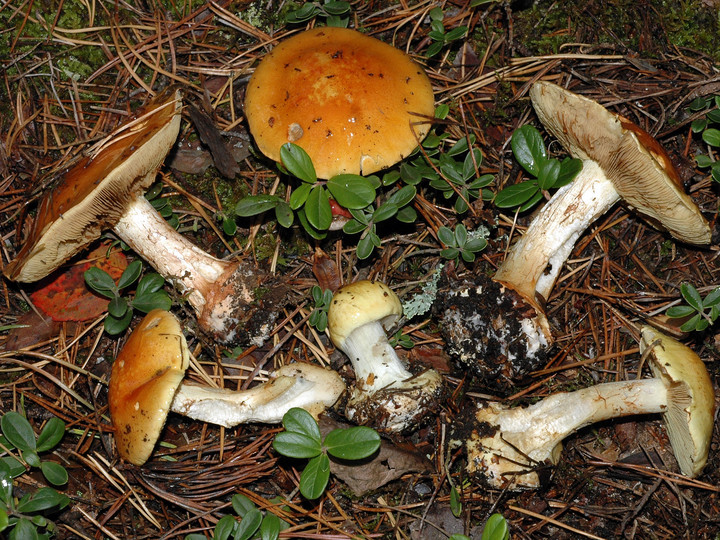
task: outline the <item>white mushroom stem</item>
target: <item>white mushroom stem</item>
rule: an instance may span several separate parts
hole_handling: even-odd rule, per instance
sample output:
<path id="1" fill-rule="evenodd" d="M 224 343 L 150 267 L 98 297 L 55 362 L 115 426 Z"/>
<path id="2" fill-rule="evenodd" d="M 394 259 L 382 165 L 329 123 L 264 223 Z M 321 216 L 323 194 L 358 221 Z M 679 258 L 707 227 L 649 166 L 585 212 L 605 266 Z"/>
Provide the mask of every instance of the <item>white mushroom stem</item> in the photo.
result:
<path id="1" fill-rule="evenodd" d="M 673 409 L 673 400 L 687 401 L 687 397 L 671 395 L 674 391 L 685 392 L 683 384 L 670 385 L 659 378 L 631 381 L 603 383 L 573 392 L 554 394 L 530 406 L 510 409 L 498 403 L 485 404 L 476 414 L 477 428 L 467 442 L 470 472 L 481 473 L 487 482 L 494 487 L 538 487 L 539 479 L 534 469 L 538 466 L 548 462 L 554 465 L 559 460 L 563 438 L 588 425 L 613 418 L 631 415 L 665 413 Z"/>
<path id="2" fill-rule="evenodd" d="M 178 388 L 171 406 L 171 411 L 197 420 L 229 427 L 248 422 L 280 423 L 285 413 L 294 406 L 305 409 L 316 417 L 336 402 L 345 389 L 345 385 L 337 373 L 318 366 L 307 364 L 292 364 L 283 367 L 274 373 L 274 378 L 265 383 L 248 390 L 236 391 L 183 384 Z"/>
<path id="3" fill-rule="evenodd" d="M 234 268 L 235 263 L 221 260 L 208 254 L 196 246 L 173 228 L 167 222 L 144 197 L 138 197 L 129 207 L 113 230 L 120 239 L 127 244 L 165 278 L 172 281 L 182 294 L 187 294 L 188 301 L 198 314 L 202 314 L 209 292 L 213 286 L 225 273 Z"/>
<path id="4" fill-rule="evenodd" d="M 493 278 L 517 292 L 541 314 L 563 265 L 569 256 L 576 242 L 589 225 L 610 209 L 621 198 L 612 183 L 608 180 L 599 165 L 591 160 L 584 160 L 582 169 L 572 182 L 558 190 L 531 223 L 525 233 L 512 247 Z"/>
<path id="5" fill-rule="evenodd" d="M 385 431 L 398 432 L 406 430 L 423 415 L 429 404 L 435 400 L 441 388 L 441 377 L 435 370 L 427 370 L 415 376 L 407 370 L 388 341 L 381 322 L 370 322 L 357 328 L 347 336 L 341 348 L 350 359 L 356 375 L 356 381 L 346 408 L 348 418 L 363 421 L 368 418 L 376 417 L 381 419 L 380 426 Z"/>

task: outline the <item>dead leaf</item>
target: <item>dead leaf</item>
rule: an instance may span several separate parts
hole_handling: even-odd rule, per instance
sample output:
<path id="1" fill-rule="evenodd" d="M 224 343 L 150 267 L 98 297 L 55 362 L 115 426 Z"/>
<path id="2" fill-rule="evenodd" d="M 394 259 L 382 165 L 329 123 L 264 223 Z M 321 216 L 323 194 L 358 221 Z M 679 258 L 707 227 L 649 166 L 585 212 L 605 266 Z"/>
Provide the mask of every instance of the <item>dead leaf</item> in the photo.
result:
<path id="1" fill-rule="evenodd" d="M 73 321 L 78 322 L 95 319 L 107 310 L 108 299 L 95 294 L 85 285 L 84 272 L 92 266 L 97 266 L 109 274 L 116 282 L 127 266 L 127 260 L 124 254 L 118 250 L 114 250 L 108 255 L 109 244 L 103 244 L 90 253 L 86 262 L 68 267 L 63 273 L 53 274 L 52 279 L 30 294 L 30 298 L 36 307 L 55 321 Z"/>
<path id="2" fill-rule="evenodd" d="M 313 259 L 313 266 L 312 271 L 321 289 L 329 289 L 334 292 L 341 286 L 341 279 L 339 271 L 335 263 L 321 248 L 316 248 Z"/>

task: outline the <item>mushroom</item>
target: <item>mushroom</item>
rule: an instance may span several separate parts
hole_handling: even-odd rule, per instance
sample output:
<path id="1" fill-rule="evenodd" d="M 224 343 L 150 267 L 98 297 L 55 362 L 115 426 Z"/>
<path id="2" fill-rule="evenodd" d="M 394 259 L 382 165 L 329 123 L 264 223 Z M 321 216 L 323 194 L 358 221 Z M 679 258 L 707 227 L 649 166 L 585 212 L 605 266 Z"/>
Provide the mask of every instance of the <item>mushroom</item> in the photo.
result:
<path id="1" fill-rule="evenodd" d="M 283 289 L 247 263 L 220 260 L 204 252 L 171 227 L 142 195 L 155 179 L 157 171 L 176 140 L 180 124 L 182 102 L 179 90 L 169 90 L 160 94 L 128 122 L 118 128 L 82 159 L 61 174 L 56 186 L 47 192 L 41 201 L 29 235 L 15 259 L 3 269 L 7 278 L 22 282 L 32 282 L 43 278 L 110 228 L 164 277 L 173 282 L 198 314 L 200 328 L 221 342 L 261 344 L 272 329 L 276 315 L 273 305 L 282 301 Z M 270 291 L 261 298 L 256 298 L 256 291 Z"/>
<path id="2" fill-rule="evenodd" d="M 495 488 L 530 489 L 538 487 L 541 481 L 536 469 L 544 464 L 557 464 L 561 455 L 563 439 L 581 428 L 597 422 L 629 415 L 662 413 L 674 453 L 683 474 L 694 478 L 700 474 L 707 460 L 714 416 L 714 392 L 712 383 L 702 360 L 688 347 L 647 325 L 641 331 L 640 351 L 650 353 L 650 365 L 655 378 L 604 383 L 572 392 L 554 394 L 527 407 L 511 408 L 501 403 L 483 403 L 470 420 L 471 433 L 466 442 L 469 472 L 480 477 L 488 485 Z"/>
<path id="3" fill-rule="evenodd" d="M 170 411 L 195 419 L 227 427 L 250 422 L 279 423 L 290 408 L 302 407 L 316 417 L 336 402 L 346 387 L 337 373 L 319 366 L 303 363 L 287 364 L 271 374 L 268 382 L 244 391 L 233 391 L 187 384 L 182 382 L 189 363 L 189 351 L 178 320 L 168 311 L 154 310 L 147 314 L 138 327 L 131 334 L 114 362 L 109 387 L 108 402 L 115 433 L 116 444 L 121 457 L 131 463 L 141 466 L 149 458 Z"/>
<path id="4" fill-rule="evenodd" d="M 571 155 L 584 161 L 582 169 L 573 182 L 559 189 L 531 223 L 525 233 L 512 247 L 493 279 L 519 294 L 536 312 L 538 326 L 548 342 L 552 342 L 552 335 L 544 311 L 545 304 L 563 265 L 583 231 L 622 198 L 627 204 L 683 242 L 705 246 L 711 240 L 711 230 L 696 204 L 684 192 L 682 183 L 667 153 L 653 137 L 626 118 L 609 111 L 596 102 L 568 91 L 552 83 L 540 81 L 533 84 L 530 95 L 536 113 L 547 130 L 560 141 Z"/>
<path id="5" fill-rule="evenodd" d="M 280 149 L 283 144 L 291 142 L 301 146 L 311 158 L 319 178 L 327 178 L 344 173 L 367 175 L 390 166 L 408 156 L 429 131 L 429 120 L 434 114 L 434 98 L 431 84 L 423 69 L 403 52 L 379 40 L 347 28 L 323 27 L 302 32 L 280 43 L 259 63 L 247 85 L 245 111 L 250 129 L 261 152 L 275 161 L 280 161 Z"/>
<path id="6" fill-rule="evenodd" d="M 349 357 L 355 373 L 356 381 L 346 406 L 346 414 L 348 418 L 362 424 L 370 424 L 381 430 L 389 432 L 401 432 L 413 428 L 423 418 L 438 399 L 442 389 L 440 376 L 435 370 L 427 370 L 415 375 L 407 370 L 388 341 L 385 330 L 393 325 L 403 313 L 399 297 L 386 285 L 377 281 L 362 280 L 340 287 L 333 297 L 328 312 L 327 332 L 334 345 Z"/>

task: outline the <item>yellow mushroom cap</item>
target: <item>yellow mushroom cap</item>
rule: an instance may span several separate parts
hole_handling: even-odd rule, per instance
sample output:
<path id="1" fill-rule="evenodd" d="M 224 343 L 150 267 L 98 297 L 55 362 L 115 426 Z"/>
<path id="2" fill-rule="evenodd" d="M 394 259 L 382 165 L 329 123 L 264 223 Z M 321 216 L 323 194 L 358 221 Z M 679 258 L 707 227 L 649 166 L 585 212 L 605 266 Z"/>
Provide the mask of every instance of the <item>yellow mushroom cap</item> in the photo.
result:
<path id="1" fill-rule="evenodd" d="M 434 98 L 431 84 L 423 69 L 403 52 L 379 40 L 350 29 L 323 27 L 302 32 L 280 43 L 260 62 L 249 82 L 246 93 L 245 112 L 251 131 L 260 150 L 273 160 L 280 161 L 280 147 L 289 141 L 303 148 L 312 160 L 319 178 L 326 178 L 345 173 L 367 175 L 390 166 L 406 157 L 427 134 L 434 111 Z"/>
<path id="2" fill-rule="evenodd" d="M 189 363 L 188 347 L 178 320 L 169 312 L 162 310 L 150 311 L 130 336 L 114 362 L 109 387 L 108 402 L 115 433 L 116 446 L 121 457 L 134 465 L 142 465 L 150 456 L 163 427 L 177 389 L 181 383 Z"/>
<path id="3" fill-rule="evenodd" d="M 714 422 L 714 413 L 715 399 L 713 385 L 704 363 L 689 347 L 649 326 L 645 326 L 641 329 L 642 337 L 640 344 L 641 354 L 651 348 L 653 361 L 650 366 L 655 376 L 664 380 L 668 385 L 668 409 L 665 415 L 668 436 L 682 473 L 694 478 L 699 475 L 707 461 Z"/>
<path id="4" fill-rule="evenodd" d="M 380 281 L 361 280 L 344 286 L 337 290 L 333 297 L 328 313 L 327 333 L 335 345 L 342 350 L 346 339 L 354 330 L 368 323 L 380 322 L 384 326 L 390 326 L 402 315 L 402 305 L 397 295 L 386 285 Z"/>

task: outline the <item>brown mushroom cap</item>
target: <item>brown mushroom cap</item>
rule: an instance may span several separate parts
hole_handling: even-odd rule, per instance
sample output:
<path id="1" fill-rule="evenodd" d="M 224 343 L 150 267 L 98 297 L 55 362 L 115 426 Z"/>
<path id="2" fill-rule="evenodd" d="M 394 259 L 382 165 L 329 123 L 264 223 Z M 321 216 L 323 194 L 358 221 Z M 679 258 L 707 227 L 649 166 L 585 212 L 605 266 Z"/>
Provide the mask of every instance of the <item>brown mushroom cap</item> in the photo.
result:
<path id="1" fill-rule="evenodd" d="M 280 147 L 291 141 L 302 147 L 311 157 L 319 178 L 329 178 L 340 173 L 369 174 L 390 166 L 406 157 L 428 133 L 431 124 L 423 117 L 432 117 L 434 113 L 434 98 L 431 84 L 423 69 L 403 52 L 379 40 L 345 28 L 323 27 L 302 32 L 280 43 L 258 65 L 247 87 L 245 111 L 251 131 L 260 150 L 273 160 L 280 161 Z"/>
<path id="2" fill-rule="evenodd" d="M 115 431 L 115 443 L 122 458 L 136 465 L 142 465 L 150 457 L 164 425 L 176 392 L 182 381 L 189 363 L 188 347 L 177 319 L 168 311 L 157 309 L 147 314 L 125 343 L 113 365 L 108 394 L 108 404 Z"/>
<path id="3" fill-rule="evenodd" d="M 37 281 L 48 275 L 90 242 L 100 237 L 102 231 L 111 228 L 120 218 L 129 202 L 145 191 L 154 180 L 156 172 L 177 138 L 180 123 L 181 97 L 179 90 L 172 89 L 160 94 L 134 116 L 95 147 L 88 156 L 82 158 L 61 174 L 59 181 L 44 197 L 40 203 L 31 231 L 17 257 L 4 268 L 3 272 L 10 279 L 23 282 Z"/>
<path id="4" fill-rule="evenodd" d="M 572 156 L 582 159 L 589 159 L 598 163 L 617 191 L 627 204 L 666 230 L 677 239 L 694 244 L 709 244 L 711 237 L 710 227 L 697 206 L 685 192 L 669 157 L 660 144 L 649 134 L 625 118 L 609 111 L 597 102 L 576 94 L 547 81 L 540 81 L 533 84 L 530 94 L 536 113 L 547 130 L 562 143 Z"/>

